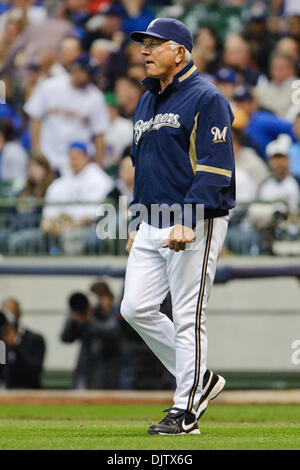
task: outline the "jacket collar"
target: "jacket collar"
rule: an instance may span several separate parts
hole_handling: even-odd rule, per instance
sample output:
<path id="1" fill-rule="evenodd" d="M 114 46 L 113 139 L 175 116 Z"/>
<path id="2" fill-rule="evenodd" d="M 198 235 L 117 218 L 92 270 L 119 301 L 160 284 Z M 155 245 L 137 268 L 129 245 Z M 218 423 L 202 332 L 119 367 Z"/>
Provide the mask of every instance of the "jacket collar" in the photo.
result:
<path id="1" fill-rule="evenodd" d="M 160 83 L 159 79 L 152 78 L 148 77 L 142 81 L 143 84 L 151 93 L 164 95 L 167 90 L 176 89 L 180 88 L 181 85 L 196 72 L 199 73 L 192 59 L 181 71 L 174 75 L 171 83 L 167 86 L 163 92 L 160 92 Z"/>

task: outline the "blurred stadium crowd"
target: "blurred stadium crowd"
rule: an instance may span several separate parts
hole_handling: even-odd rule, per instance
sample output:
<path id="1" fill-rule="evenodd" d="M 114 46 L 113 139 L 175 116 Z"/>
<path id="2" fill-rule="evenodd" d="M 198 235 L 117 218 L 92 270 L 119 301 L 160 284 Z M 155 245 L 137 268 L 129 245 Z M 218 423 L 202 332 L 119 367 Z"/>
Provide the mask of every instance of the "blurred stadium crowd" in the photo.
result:
<path id="1" fill-rule="evenodd" d="M 96 209 L 101 202 L 110 201 L 117 207 L 119 196 L 132 197 L 134 173 L 130 157 L 134 111 L 144 88 L 145 68 L 138 44 L 129 40 L 129 32 L 145 29 L 154 17 L 173 16 L 185 22 L 194 35 L 193 59 L 202 76 L 215 83 L 229 100 L 234 111 L 233 138 L 236 162 L 237 206 L 232 212 L 226 243 L 228 252 L 240 254 L 299 254 L 300 138 L 300 0 L 115 0 L 0 0 L 0 255 L 60 255 L 123 253 L 119 244 L 98 240 Z M 69 299 L 69 312 L 61 336 L 64 343 L 80 342 L 80 352 L 73 380 L 74 388 L 152 388 L 155 382 L 162 388 L 173 387 L 172 379 L 120 318 L 118 306 L 108 285 L 99 280 L 89 288 L 98 301 L 93 306 L 84 292 L 73 293 Z M 21 318 L 22 309 L 17 299 L 7 299 L 1 304 L 0 329 L 8 348 L 7 366 L 1 370 L 0 385 L 10 388 L 39 388 L 46 344 L 42 337 L 23 328 Z M 171 314 L 170 298 L 165 303 L 165 313 Z M 151 373 L 141 375 L 147 363 Z M 120 216 L 128 217 L 127 207 Z M 148 377 L 148 383 L 141 382 L 141 377 Z M 152 380 L 155 373 L 159 381 Z"/>
<path id="2" fill-rule="evenodd" d="M 152 19 L 159 16 L 172 16 L 184 21 L 194 34 L 193 59 L 200 73 L 219 87 L 231 103 L 235 116 L 233 131 L 237 173 L 237 207 L 232 214 L 226 245 L 230 252 L 241 254 L 287 254 L 298 249 L 295 244 L 279 243 L 297 241 L 299 234 L 300 128 L 300 3 L 295 0 L 148 0 L 0 0 L 0 196 L 0 252 L 5 255 L 32 254 L 93 254 L 105 252 L 119 253 L 121 247 L 97 240 L 95 212 L 97 205 L 108 198 L 116 204 L 121 194 L 131 199 L 134 175 L 129 155 L 132 136 L 132 121 L 136 105 L 144 89 L 141 82 L 146 75 L 139 44 L 130 41 L 129 32 L 145 29 Z"/>

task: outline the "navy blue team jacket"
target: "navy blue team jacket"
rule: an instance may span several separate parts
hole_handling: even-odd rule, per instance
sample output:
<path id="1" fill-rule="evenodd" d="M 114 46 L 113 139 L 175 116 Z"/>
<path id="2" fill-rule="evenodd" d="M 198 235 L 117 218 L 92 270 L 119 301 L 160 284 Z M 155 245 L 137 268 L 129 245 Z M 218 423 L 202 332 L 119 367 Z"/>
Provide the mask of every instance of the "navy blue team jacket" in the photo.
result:
<path id="1" fill-rule="evenodd" d="M 132 161 L 135 168 L 134 198 L 131 204 L 141 203 L 150 209 L 151 204 L 166 204 L 170 206 L 177 203 L 184 207 L 184 204 L 204 204 L 204 218 L 210 218 L 226 215 L 235 204 L 235 170 L 231 131 L 233 115 L 228 101 L 214 85 L 201 77 L 192 60 L 186 67 L 173 77 L 173 81 L 161 93 L 158 79 L 146 78 L 143 82 L 148 89 L 141 98 L 137 106 L 134 118 L 134 138 L 131 154 Z M 185 225 L 195 226 L 195 210 L 193 214 Z M 151 224 L 150 214 L 146 221 Z"/>

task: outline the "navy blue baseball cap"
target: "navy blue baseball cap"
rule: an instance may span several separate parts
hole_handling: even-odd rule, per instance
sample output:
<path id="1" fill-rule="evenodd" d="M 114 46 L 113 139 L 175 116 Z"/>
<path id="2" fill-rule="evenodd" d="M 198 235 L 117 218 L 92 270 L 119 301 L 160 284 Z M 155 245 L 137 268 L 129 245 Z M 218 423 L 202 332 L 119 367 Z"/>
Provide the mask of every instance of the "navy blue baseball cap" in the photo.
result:
<path id="1" fill-rule="evenodd" d="M 193 47 L 193 38 L 191 33 L 184 23 L 176 19 L 170 18 L 157 18 L 152 21 L 149 25 L 146 31 L 137 31 L 133 32 L 130 36 L 134 41 L 141 42 L 146 37 L 151 37 L 168 40 L 171 40 L 184 46 L 190 53 Z"/>
<path id="2" fill-rule="evenodd" d="M 234 100 L 237 101 L 253 101 L 254 98 L 252 92 L 250 88 L 246 86 L 238 86 L 235 90 L 233 97 Z"/>
<path id="3" fill-rule="evenodd" d="M 233 69 L 227 68 L 220 68 L 216 74 L 216 79 L 218 82 L 233 83 L 233 84 L 236 83 L 236 73 Z"/>
<path id="4" fill-rule="evenodd" d="M 81 54 L 71 65 L 79 68 L 83 70 L 93 79 L 98 75 L 100 70 L 97 61 L 93 58 L 91 57 L 87 54 Z"/>

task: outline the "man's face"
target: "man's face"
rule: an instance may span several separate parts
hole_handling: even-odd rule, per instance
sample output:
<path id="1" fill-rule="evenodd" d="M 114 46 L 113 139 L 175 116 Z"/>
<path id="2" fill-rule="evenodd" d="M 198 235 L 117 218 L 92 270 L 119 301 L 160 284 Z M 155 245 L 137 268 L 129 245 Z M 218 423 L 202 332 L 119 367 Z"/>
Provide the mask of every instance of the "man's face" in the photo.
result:
<path id="1" fill-rule="evenodd" d="M 100 295 L 102 296 L 98 296 L 99 302 L 104 312 L 107 313 L 112 309 L 113 305 L 113 298 L 107 295 Z"/>
<path id="2" fill-rule="evenodd" d="M 77 39 L 73 38 L 68 38 L 64 40 L 63 40 L 61 44 L 60 51 L 60 61 L 66 66 L 68 66 L 74 62 L 78 57 L 81 53 L 81 47 L 80 43 Z"/>
<path id="3" fill-rule="evenodd" d="M 20 318 L 21 314 L 21 312 L 19 304 L 15 301 L 11 299 L 10 299 L 3 302 L 1 308 L 4 312 L 9 312 L 15 316 L 16 318 Z"/>
<path id="4" fill-rule="evenodd" d="M 277 154 L 278 155 L 274 155 L 269 161 L 269 164 L 271 168 L 276 179 L 279 181 L 283 180 L 288 174 L 289 172 L 289 157 L 285 155 L 281 155 Z"/>
<path id="5" fill-rule="evenodd" d="M 239 38 L 230 38 L 225 42 L 224 59 L 224 64 L 231 67 L 235 67 L 238 69 L 242 69 L 249 65 L 250 56 L 247 46 L 244 41 Z"/>
<path id="6" fill-rule="evenodd" d="M 146 37 L 141 44 L 141 53 L 143 54 L 145 62 L 146 70 L 148 77 L 161 79 L 169 75 L 172 70 L 176 68 L 176 63 L 177 49 L 172 50 L 170 41 L 159 39 Z"/>
<path id="7" fill-rule="evenodd" d="M 87 72 L 78 67 L 74 66 L 73 65 L 71 72 L 71 82 L 74 88 L 85 88 L 90 82 L 90 78 Z"/>
<path id="8" fill-rule="evenodd" d="M 69 151 L 70 165 L 74 174 L 77 174 L 84 169 L 87 164 L 89 163 L 89 159 L 88 155 L 78 148 L 73 148 Z"/>
<path id="9" fill-rule="evenodd" d="M 288 78 L 293 77 L 295 71 L 292 65 L 289 61 L 284 58 L 277 57 L 279 58 L 274 58 L 271 63 L 270 69 L 270 73 L 272 80 L 273 80 L 277 83 L 281 83 L 288 79 Z"/>

